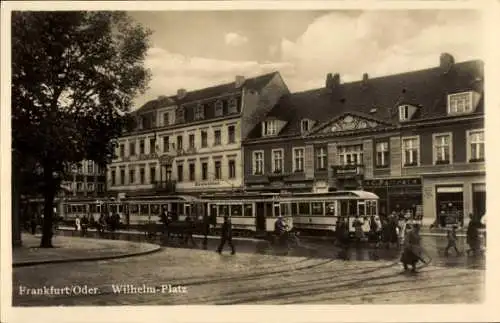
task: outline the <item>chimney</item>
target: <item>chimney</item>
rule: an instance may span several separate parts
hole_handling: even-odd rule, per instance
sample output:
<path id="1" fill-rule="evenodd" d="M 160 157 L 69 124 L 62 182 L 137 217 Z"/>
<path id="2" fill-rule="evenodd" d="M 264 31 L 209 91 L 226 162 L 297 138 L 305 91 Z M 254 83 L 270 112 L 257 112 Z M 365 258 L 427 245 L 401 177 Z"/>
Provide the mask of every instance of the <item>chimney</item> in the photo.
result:
<path id="1" fill-rule="evenodd" d="M 183 99 L 186 95 L 187 91 L 186 93 L 186 89 L 178 89 L 177 93 L 177 97 L 179 100 Z"/>
<path id="2" fill-rule="evenodd" d="M 443 74 L 447 74 L 451 69 L 454 64 L 455 63 L 454 58 L 451 54 L 447 53 L 442 53 L 440 56 L 440 67 L 443 71 Z"/>
<path id="3" fill-rule="evenodd" d="M 333 75 L 331 74 L 333 73 L 328 73 L 327 76 L 326 80 L 325 87 L 330 90 L 337 88 L 340 84 L 340 75 L 337 73 Z"/>
<path id="4" fill-rule="evenodd" d="M 245 81 L 245 77 L 240 75 L 237 75 L 235 78 L 235 88 L 239 88 L 243 85 Z"/>

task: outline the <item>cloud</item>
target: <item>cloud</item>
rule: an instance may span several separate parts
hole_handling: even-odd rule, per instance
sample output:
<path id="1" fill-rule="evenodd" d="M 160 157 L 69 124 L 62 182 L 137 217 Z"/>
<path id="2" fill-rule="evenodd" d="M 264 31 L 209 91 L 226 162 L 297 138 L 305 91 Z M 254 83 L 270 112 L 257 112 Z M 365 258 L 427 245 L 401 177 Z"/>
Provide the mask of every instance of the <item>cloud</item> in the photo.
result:
<path id="1" fill-rule="evenodd" d="M 284 76 L 292 90 L 303 90 L 323 86 L 326 73 L 341 73 L 342 81 L 360 80 L 364 72 L 372 76 L 379 76 L 435 66 L 439 63 L 439 55 L 443 52 L 451 53 L 457 61 L 481 58 L 481 21 L 474 12 L 454 11 L 429 11 L 366 11 L 357 16 L 347 15 L 342 12 L 335 12 L 320 17 L 313 21 L 304 32 L 295 40 L 282 39 L 280 45 L 282 60 L 295 66 L 297 78 Z M 316 86 L 311 87 L 313 81 L 317 81 Z"/>
<path id="2" fill-rule="evenodd" d="M 234 61 L 219 60 L 200 57 L 189 57 L 177 53 L 173 53 L 158 47 L 154 47 L 149 49 L 145 65 L 152 73 L 152 78 L 149 85 L 149 89 L 144 96 L 138 98 L 135 102 L 136 108 L 150 100 L 156 98 L 161 95 L 175 95 L 178 89 L 183 88 L 189 91 L 224 83 L 228 83 L 234 81 L 236 75 L 242 75 L 248 78 L 275 71 L 284 71 L 293 75 L 293 67 L 290 63 L 280 62 Z"/>
<path id="3" fill-rule="evenodd" d="M 240 46 L 248 42 L 248 38 L 244 36 L 240 35 L 236 33 L 227 33 L 224 38 L 227 45 L 234 46 Z"/>

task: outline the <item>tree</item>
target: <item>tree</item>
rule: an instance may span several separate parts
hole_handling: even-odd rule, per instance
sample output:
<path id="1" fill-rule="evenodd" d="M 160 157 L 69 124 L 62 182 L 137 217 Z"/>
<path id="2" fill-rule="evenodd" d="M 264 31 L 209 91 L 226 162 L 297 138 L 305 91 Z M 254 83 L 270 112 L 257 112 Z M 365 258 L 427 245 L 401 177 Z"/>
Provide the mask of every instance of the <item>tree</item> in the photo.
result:
<path id="1" fill-rule="evenodd" d="M 150 75 L 144 64 L 151 32 L 135 22 L 124 12 L 94 12 L 73 11 L 69 12 L 12 12 L 12 122 L 13 150 L 19 164 L 13 167 L 24 167 L 23 162 L 27 160 L 33 161 L 42 177 L 42 193 L 44 197 L 44 219 L 42 229 L 41 247 L 51 247 L 53 206 L 55 196 L 70 164 L 86 159 L 95 161 L 98 165 L 105 166 L 112 157 L 116 140 L 130 120 L 129 113 L 134 98 L 145 91 Z"/>

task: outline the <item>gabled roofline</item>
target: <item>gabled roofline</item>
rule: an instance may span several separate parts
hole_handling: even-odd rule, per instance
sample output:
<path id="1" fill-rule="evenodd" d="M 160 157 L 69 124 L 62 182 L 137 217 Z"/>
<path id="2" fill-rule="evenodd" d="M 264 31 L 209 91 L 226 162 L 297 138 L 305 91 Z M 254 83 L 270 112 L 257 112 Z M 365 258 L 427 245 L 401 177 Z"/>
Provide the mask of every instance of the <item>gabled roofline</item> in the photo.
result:
<path id="1" fill-rule="evenodd" d="M 330 124 L 331 124 L 340 119 L 348 115 L 350 115 L 376 122 L 387 126 L 392 126 L 396 125 L 396 124 L 368 115 L 365 114 L 357 111 L 344 111 L 344 112 L 331 119 L 320 124 L 309 131 L 309 134 L 313 135 L 322 130 Z"/>

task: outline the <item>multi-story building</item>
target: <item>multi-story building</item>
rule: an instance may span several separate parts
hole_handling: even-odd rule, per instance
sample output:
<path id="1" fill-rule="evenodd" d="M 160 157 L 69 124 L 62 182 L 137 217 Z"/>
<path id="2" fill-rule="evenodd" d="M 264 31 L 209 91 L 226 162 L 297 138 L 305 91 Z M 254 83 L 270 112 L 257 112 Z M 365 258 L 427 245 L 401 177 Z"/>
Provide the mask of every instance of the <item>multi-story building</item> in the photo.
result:
<path id="1" fill-rule="evenodd" d="M 105 183 L 106 185 L 106 171 L 105 167 L 100 167 L 98 164 L 91 160 L 84 160 L 73 165 L 72 166 L 65 181 L 61 185 L 65 192 L 65 197 L 98 197 L 103 195 L 106 190 Z"/>
<path id="2" fill-rule="evenodd" d="M 162 97 L 148 102 L 134 113 L 138 127 L 119 138 L 115 153 L 116 157 L 108 167 L 107 178 L 108 191 L 129 195 L 157 193 L 189 193 L 196 194 L 202 192 L 229 191 L 239 189 L 243 186 L 242 157 L 241 142 L 259 121 L 288 90 L 279 73 L 275 72 L 246 80 L 243 76 L 237 76 L 234 82 L 193 91 L 178 90 L 177 95 Z"/>
<path id="3" fill-rule="evenodd" d="M 467 220 L 470 213 L 481 215 L 485 213 L 484 112 L 483 101 L 483 64 L 480 60 L 455 63 L 451 54 L 441 54 L 439 67 L 370 79 L 366 73 L 360 82 L 341 83 L 339 74 L 327 76 L 326 87 L 309 91 L 284 95 L 275 106 L 251 132 L 244 144 L 245 183 L 247 190 L 270 191 L 324 191 L 340 189 L 363 189 L 376 192 L 380 197 L 380 212 L 386 214 L 394 210 L 409 210 L 424 217 L 423 222 L 428 225 L 436 220 L 442 224 L 454 217 Z"/>

